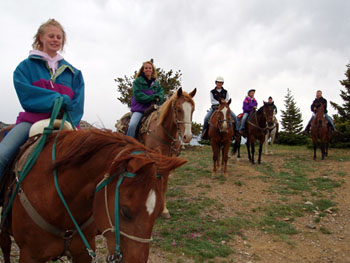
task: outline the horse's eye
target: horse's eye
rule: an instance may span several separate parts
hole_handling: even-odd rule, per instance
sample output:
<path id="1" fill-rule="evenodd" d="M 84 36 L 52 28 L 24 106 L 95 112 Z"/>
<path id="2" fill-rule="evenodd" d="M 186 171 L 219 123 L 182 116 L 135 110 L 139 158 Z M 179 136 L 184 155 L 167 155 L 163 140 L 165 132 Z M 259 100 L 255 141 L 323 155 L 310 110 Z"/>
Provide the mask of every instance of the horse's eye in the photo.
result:
<path id="1" fill-rule="evenodd" d="M 132 218 L 127 208 L 125 207 L 121 207 L 120 210 L 121 215 L 126 219 L 129 220 L 133 219 Z"/>

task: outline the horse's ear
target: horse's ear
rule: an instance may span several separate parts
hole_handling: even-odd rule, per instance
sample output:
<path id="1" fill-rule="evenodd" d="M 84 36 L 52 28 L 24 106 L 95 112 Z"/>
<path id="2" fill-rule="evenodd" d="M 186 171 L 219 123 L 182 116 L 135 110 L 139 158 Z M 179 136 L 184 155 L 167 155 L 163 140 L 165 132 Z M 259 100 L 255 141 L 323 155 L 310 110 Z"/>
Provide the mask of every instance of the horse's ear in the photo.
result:
<path id="1" fill-rule="evenodd" d="M 151 159 L 137 156 L 132 156 L 134 157 L 130 159 L 127 165 L 127 171 L 131 172 L 136 174 L 139 170 L 146 167 L 147 166 L 153 165 L 156 162 L 152 160 Z"/>
<path id="2" fill-rule="evenodd" d="M 197 89 L 196 88 L 191 92 L 188 94 L 193 98 L 195 96 Z"/>
<path id="3" fill-rule="evenodd" d="M 182 91 L 183 93 L 182 88 L 179 88 L 177 91 L 177 96 L 180 97 L 182 96 Z"/>
<path id="4" fill-rule="evenodd" d="M 179 167 L 183 165 L 187 162 L 187 160 L 180 158 L 176 158 L 178 157 L 174 158 L 175 160 L 173 161 L 169 170 L 171 171 L 174 170 Z"/>
<path id="5" fill-rule="evenodd" d="M 164 158 L 162 163 L 157 163 L 157 167 L 159 172 L 162 174 L 167 174 L 172 171 L 181 166 L 187 162 L 187 160 L 181 158 L 175 157 L 170 157 L 172 158 L 166 157 L 168 158 Z"/>
<path id="6" fill-rule="evenodd" d="M 231 97 L 227 103 L 229 106 L 231 102 L 231 101 Z"/>
<path id="7" fill-rule="evenodd" d="M 268 103 L 264 101 L 263 102 L 265 106 L 266 104 Z"/>

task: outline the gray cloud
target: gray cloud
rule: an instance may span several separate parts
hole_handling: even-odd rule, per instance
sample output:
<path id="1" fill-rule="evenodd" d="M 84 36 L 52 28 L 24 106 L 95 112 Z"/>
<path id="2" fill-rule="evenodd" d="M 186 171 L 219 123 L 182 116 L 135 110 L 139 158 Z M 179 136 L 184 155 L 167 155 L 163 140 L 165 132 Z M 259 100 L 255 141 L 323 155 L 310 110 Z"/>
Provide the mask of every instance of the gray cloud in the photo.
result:
<path id="1" fill-rule="evenodd" d="M 5 25 L 3 33 L 6 37 L 0 43 L 4 54 L 0 72 L 0 82 L 2 94 L 0 98 L 1 109 L 0 120 L 13 123 L 17 114 L 21 110 L 12 85 L 12 73 L 17 64 L 27 56 L 31 46 L 33 36 L 39 24 L 54 16 L 64 25 L 68 35 L 68 40 L 64 55 L 67 60 L 82 70 L 86 84 L 86 106 L 84 119 L 93 123 L 103 122 L 106 127 L 113 128 L 115 120 L 126 112 L 127 108 L 119 103 L 114 78 L 118 76 L 131 75 L 138 69 L 143 61 L 154 58 L 157 66 L 166 69 L 181 70 L 183 74 L 182 81 L 184 89 L 189 91 L 196 87 L 199 91 L 195 98 L 197 104 L 193 119 L 200 123 L 210 105 L 209 92 L 214 86 L 214 79 L 218 74 L 225 77 L 225 86 L 233 99 L 232 108 L 237 113 L 241 112 L 242 101 L 248 89 L 257 88 L 256 97 L 260 105 L 270 95 L 274 97 L 279 109 L 283 108 L 287 88 L 290 88 L 305 119 L 310 117 L 309 106 L 314 98 L 316 89 L 323 89 L 326 99 L 340 102 L 339 91 L 341 87 L 338 81 L 344 78 L 345 65 L 349 62 L 350 44 L 350 17 L 347 13 L 350 8 L 350 2 L 338 0 L 333 1 L 321 0 L 302 1 L 270 0 L 230 1 L 186 0 L 174 1 L 167 0 L 133 1 L 92 0 L 88 1 L 33 1 L 15 0 L 0 2 L 0 24 Z"/>

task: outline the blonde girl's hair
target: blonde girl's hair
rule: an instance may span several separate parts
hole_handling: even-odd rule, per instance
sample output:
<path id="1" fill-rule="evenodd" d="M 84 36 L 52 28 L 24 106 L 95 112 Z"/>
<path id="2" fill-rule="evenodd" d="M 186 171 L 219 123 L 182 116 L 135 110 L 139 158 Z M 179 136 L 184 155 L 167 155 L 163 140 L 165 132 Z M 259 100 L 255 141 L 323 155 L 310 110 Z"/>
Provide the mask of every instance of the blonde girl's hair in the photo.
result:
<path id="1" fill-rule="evenodd" d="M 135 77 L 135 79 L 141 75 L 144 70 L 145 63 L 146 64 L 150 64 L 152 66 L 153 70 L 152 74 L 152 78 L 156 79 L 158 75 L 156 69 L 154 65 L 151 61 L 145 61 L 147 62 L 143 62 L 142 66 L 137 73 Z"/>
<path id="2" fill-rule="evenodd" d="M 63 27 L 62 26 L 57 20 L 53 19 L 49 19 L 49 20 L 42 24 L 40 26 L 37 31 L 37 32 L 34 37 L 34 41 L 32 45 L 33 49 L 38 50 L 43 50 L 43 44 L 40 40 L 40 36 L 42 36 L 45 32 L 46 28 L 49 26 L 54 26 L 58 28 L 62 31 L 62 45 L 61 50 L 62 52 L 66 41 L 66 34 Z"/>

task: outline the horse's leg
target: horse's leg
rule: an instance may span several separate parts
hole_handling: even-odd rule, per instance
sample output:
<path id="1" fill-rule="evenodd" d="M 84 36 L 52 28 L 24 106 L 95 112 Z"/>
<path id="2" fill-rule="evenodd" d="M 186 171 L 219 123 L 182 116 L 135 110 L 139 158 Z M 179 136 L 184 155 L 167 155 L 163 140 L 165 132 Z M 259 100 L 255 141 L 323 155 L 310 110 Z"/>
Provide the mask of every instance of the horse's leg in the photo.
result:
<path id="1" fill-rule="evenodd" d="M 325 143 L 323 142 L 321 142 L 321 148 L 322 160 L 326 159 L 324 158 L 325 156 Z"/>
<path id="2" fill-rule="evenodd" d="M 248 158 L 250 162 L 251 160 L 250 146 L 250 142 L 247 141 L 246 143 L 248 154 Z"/>
<path id="3" fill-rule="evenodd" d="M 269 133 L 268 131 L 265 137 L 265 143 L 264 141 L 265 149 L 265 153 L 267 156 L 268 152 L 268 143 Z"/>
<path id="4" fill-rule="evenodd" d="M 212 175 L 215 176 L 216 176 L 217 163 L 218 159 L 218 155 L 219 149 L 215 142 L 212 142 L 211 145 L 212 145 L 213 155 L 213 168 Z"/>
<path id="5" fill-rule="evenodd" d="M 237 151 L 238 153 L 237 154 L 237 158 L 241 158 L 240 153 L 240 142 L 238 145 Z"/>
<path id="6" fill-rule="evenodd" d="M 255 164 L 254 158 L 255 148 L 255 143 L 253 142 L 251 142 L 251 160 L 252 164 Z"/>
<path id="7" fill-rule="evenodd" d="M 226 146 L 225 143 L 222 147 L 221 156 L 221 170 L 224 174 L 225 170 L 225 159 L 226 161 L 225 157 L 226 158 L 225 154 L 226 150 Z"/>
<path id="8" fill-rule="evenodd" d="M 276 129 L 275 131 L 276 127 L 272 132 L 271 134 L 270 145 L 270 153 L 273 154 L 273 150 L 271 149 L 273 149 L 273 145 L 276 133 Z"/>
<path id="9" fill-rule="evenodd" d="M 316 160 L 316 156 L 317 144 L 314 143 L 314 155 L 313 159 Z"/>
<path id="10" fill-rule="evenodd" d="M 40 260 L 38 262 L 38 258 L 35 258 L 35 259 L 31 256 L 31 252 L 27 249 L 25 248 L 21 248 L 20 250 L 19 261 L 17 262 L 22 263 L 43 263 L 47 261 L 45 259 L 44 261 Z"/>
<path id="11" fill-rule="evenodd" d="M 260 143 L 259 148 L 258 165 L 259 164 L 261 164 L 261 157 L 263 145 L 264 144 Z"/>
<path id="12" fill-rule="evenodd" d="M 223 148 L 223 166 L 224 170 L 223 168 L 224 176 L 227 177 L 228 177 L 227 169 L 228 153 L 230 145 L 230 141 L 226 143 Z"/>
<path id="13" fill-rule="evenodd" d="M 12 242 L 10 237 L 8 233 L 4 230 L 1 230 L 0 237 L 0 246 L 3 253 L 4 261 L 4 263 L 10 263 L 10 259 L 11 245 Z"/>
<path id="14" fill-rule="evenodd" d="M 163 176 L 162 179 L 163 180 L 162 185 L 162 192 L 164 199 L 164 205 L 163 210 L 161 214 L 162 217 L 166 219 L 170 219 L 170 217 L 171 217 L 169 212 L 166 206 L 166 195 L 168 183 L 168 179 L 170 175 L 168 176 Z"/>

